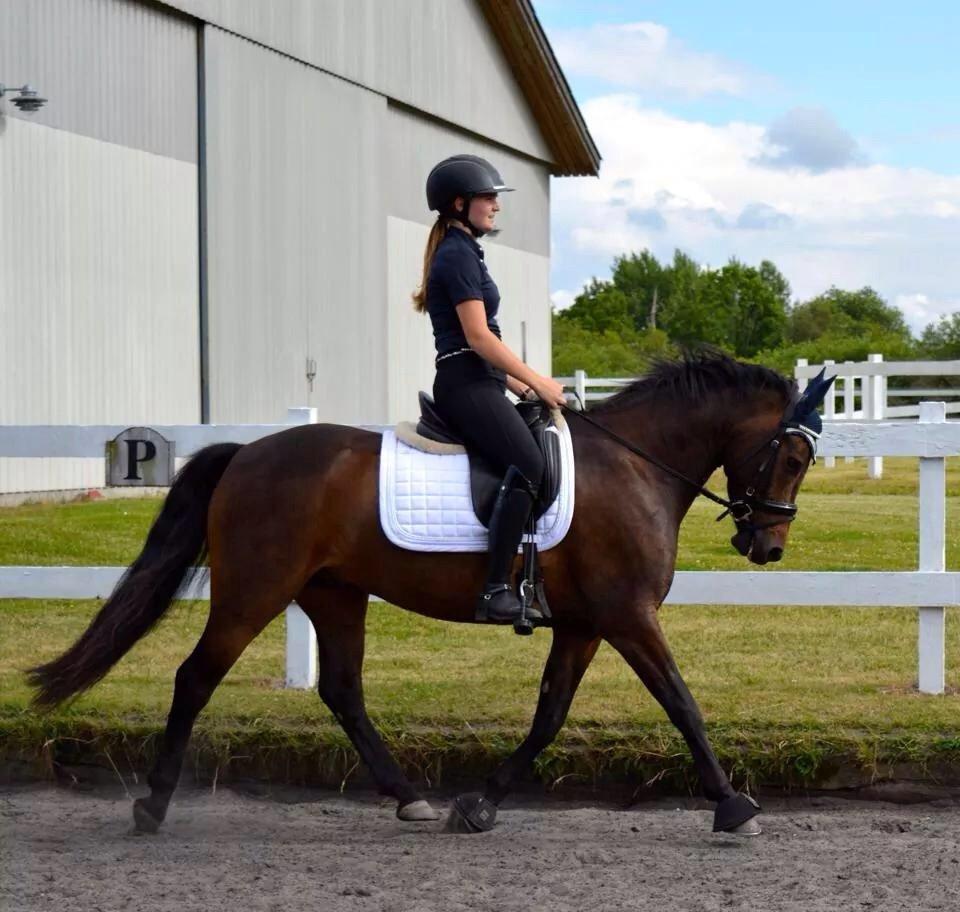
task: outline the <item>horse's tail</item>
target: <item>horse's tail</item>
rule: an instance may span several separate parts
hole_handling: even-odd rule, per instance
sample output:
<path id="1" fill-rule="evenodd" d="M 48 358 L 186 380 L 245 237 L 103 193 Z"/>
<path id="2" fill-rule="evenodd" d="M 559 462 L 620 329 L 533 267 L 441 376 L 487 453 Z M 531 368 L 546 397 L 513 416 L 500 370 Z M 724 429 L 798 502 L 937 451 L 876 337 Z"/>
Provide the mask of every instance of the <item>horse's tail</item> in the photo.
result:
<path id="1" fill-rule="evenodd" d="M 142 552 L 129 567 L 90 625 L 75 644 L 53 661 L 31 669 L 27 673 L 29 683 L 37 690 L 33 702 L 36 707 L 52 707 L 92 686 L 151 629 L 167 610 L 171 601 L 192 582 L 197 566 L 205 560 L 207 547 L 206 538 L 208 508 L 214 491 L 226 468 L 242 445 L 234 443 L 210 445 L 196 453 L 178 472 L 163 505 L 148 534 Z"/>

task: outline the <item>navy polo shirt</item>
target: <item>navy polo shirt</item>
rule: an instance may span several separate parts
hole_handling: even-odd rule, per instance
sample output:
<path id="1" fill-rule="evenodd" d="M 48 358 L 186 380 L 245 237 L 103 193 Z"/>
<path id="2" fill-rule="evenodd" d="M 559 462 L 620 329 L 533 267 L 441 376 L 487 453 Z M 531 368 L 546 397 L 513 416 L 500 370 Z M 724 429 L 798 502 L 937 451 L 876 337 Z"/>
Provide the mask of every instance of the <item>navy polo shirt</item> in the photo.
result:
<path id="1" fill-rule="evenodd" d="M 500 339 L 502 335 L 496 319 L 500 301 L 499 292 L 485 265 L 483 249 L 469 233 L 456 227 L 450 227 L 436 250 L 427 280 L 426 309 L 430 315 L 438 356 L 468 346 L 456 309 L 457 305 L 467 300 L 483 300 L 488 328 Z"/>

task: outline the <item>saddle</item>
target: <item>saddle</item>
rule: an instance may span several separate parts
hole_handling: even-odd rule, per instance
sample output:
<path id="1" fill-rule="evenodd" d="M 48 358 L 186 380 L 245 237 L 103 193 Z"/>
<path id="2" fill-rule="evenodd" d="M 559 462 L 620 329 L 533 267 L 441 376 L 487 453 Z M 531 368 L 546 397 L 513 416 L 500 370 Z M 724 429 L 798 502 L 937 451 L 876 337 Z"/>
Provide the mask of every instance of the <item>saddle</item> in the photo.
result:
<path id="1" fill-rule="evenodd" d="M 433 398 L 425 392 L 419 391 L 420 417 L 415 429 L 419 435 L 438 442 L 462 446 L 466 449 L 470 467 L 470 482 L 472 502 L 477 517 L 484 527 L 488 527 L 500 485 L 503 479 L 503 473 L 470 448 L 444 421 L 436 410 Z M 551 410 L 541 402 L 520 401 L 515 407 L 529 428 L 544 457 L 545 471 L 533 508 L 532 518 L 534 522 L 544 514 L 557 498 L 561 483 L 560 435 L 549 429 L 557 426 Z"/>

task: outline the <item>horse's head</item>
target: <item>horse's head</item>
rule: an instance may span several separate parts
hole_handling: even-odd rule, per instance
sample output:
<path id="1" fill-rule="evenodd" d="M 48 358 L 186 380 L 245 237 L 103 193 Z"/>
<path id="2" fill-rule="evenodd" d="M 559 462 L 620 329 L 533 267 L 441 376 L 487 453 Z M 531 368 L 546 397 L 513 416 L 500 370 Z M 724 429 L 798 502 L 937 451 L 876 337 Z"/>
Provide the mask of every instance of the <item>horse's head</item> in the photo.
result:
<path id="1" fill-rule="evenodd" d="M 794 396 L 783 412 L 778 405 L 773 411 L 769 406 L 746 418 L 738 428 L 735 443 L 723 464 L 728 481 L 728 494 L 735 507 L 732 511 L 737 529 L 730 543 L 752 562 L 760 565 L 781 560 L 789 531 L 789 524 L 797 514 L 796 497 L 810 463 L 815 461 L 818 438 L 823 428 L 818 409 L 835 378 L 825 378 L 822 370 L 810 383 L 802 396 Z"/>

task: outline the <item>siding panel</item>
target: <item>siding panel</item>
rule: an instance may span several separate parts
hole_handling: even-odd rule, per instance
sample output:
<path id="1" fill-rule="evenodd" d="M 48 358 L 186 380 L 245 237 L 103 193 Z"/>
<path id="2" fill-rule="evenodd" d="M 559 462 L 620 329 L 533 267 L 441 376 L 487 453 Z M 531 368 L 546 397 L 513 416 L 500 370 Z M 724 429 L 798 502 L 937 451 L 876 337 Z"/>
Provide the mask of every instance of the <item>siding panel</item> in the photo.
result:
<path id="1" fill-rule="evenodd" d="M 82 134 L 86 136 L 192 162 L 197 160 L 196 106 L 197 86 L 196 55 L 197 25 L 180 14 L 128 0 L 3 0 L 0 4 L 0 78 L 18 85 L 29 83 L 50 103 L 34 114 L 21 114 L 6 96 L 0 104 L 4 116 Z"/>
<path id="2" fill-rule="evenodd" d="M 0 137 L 0 365 L 0 423 L 191 423 L 199 420 L 199 366 L 197 252 L 197 169 L 193 164 L 11 118 Z M 84 487 L 103 482 L 102 467 L 84 461 L 58 460 L 55 473 L 46 477 L 47 459 L 0 461 L 0 491 Z"/>
<path id="3" fill-rule="evenodd" d="M 211 420 L 217 422 L 276 421 L 289 406 L 318 405 L 323 420 L 366 423 L 382 421 L 387 411 L 384 353 L 385 216 L 379 169 L 386 101 L 379 96 L 209 25 L 205 33 L 206 72 Z M 310 393 L 305 369 L 308 356 L 317 362 L 317 375 Z"/>

